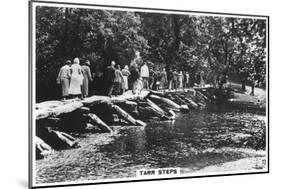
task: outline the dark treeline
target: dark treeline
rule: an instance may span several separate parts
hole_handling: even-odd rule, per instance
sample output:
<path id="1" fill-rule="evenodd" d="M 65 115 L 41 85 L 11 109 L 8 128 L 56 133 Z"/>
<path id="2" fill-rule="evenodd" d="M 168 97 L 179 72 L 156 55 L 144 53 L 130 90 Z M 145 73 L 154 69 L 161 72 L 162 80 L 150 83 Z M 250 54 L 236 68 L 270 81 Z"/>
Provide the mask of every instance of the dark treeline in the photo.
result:
<path id="1" fill-rule="evenodd" d="M 150 62 L 150 66 L 166 67 L 166 71 L 172 68 L 187 70 L 190 74 L 190 82 L 194 83 L 199 72 L 205 71 L 207 82 L 212 83 L 218 73 L 234 74 L 239 77 L 243 88 L 247 82 L 256 82 L 265 83 L 266 69 L 266 20 L 245 18 L 219 17 L 151 13 L 73 8 L 43 7 L 36 8 L 36 97 L 37 101 L 56 99 L 61 96 L 59 87 L 56 83 L 56 78 L 59 70 L 66 60 L 71 60 L 75 57 L 79 57 L 82 62 L 88 59 L 91 63 L 91 70 L 103 72 L 106 67 L 113 60 L 122 67 L 130 64 L 138 52 L 144 61 Z"/>

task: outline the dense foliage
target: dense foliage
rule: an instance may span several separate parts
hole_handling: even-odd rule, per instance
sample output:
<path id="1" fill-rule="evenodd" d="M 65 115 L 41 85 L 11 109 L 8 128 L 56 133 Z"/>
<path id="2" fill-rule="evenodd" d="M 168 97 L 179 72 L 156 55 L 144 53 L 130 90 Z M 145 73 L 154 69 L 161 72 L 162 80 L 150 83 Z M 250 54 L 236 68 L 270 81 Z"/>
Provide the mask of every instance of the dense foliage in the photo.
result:
<path id="1" fill-rule="evenodd" d="M 238 74 L 242 81 L 265 81 L 266 67 L 266 21 L 261 19 L 183 15 L 121 11 L 55 7 L 37 7 L 36 12 L 36 84 L 37 100 L 53 99 L 60 96 L 59 86 L 55 82 L 59 69 L 67 59 L 71 60 L 75 57 L 79 57 L 82 62 L 86 59 L 91 60 L 93 70 L 102 70 L 113 60 L 122 66 L 131 62 L 139 52 L 144 61 L 150 61 L 152 66 L 186 70 L 190 71 L 191 79 L 195 81 L 195 77 L 198 72 L 203 70 L 209 82 L 212 82 L 218 73 Z"/>

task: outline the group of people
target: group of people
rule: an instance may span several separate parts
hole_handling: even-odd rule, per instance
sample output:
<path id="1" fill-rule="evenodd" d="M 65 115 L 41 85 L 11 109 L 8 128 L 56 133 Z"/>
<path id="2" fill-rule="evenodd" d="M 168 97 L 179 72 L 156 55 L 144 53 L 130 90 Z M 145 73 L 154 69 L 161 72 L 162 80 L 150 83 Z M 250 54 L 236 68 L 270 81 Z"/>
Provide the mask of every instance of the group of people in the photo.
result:
<path id="1" fill-rule="evenodd" d="M 176 69 L 172 70 L 172 69 L 168 72 L 169 80 L 169 89 L 180 89 L 187 88 L 189 87 L 190 77 L 189 73 L 187 71 L 183 71 L 181 70 L 177 71 Z"/>
<path id="2" fill-rule="evenodd" d="M 121 69 L 121 65 L 116 65 L 115 61 L 111 61 L 111 64 L 102 71 L 92 73 L 90 67 L 90 61 L 86 60 L 81 66 L 79 58 L 74 58 L 73 64 L 69 59 L 60 70 L 56 81 L 61 84 L 63 100 L 69 97 L 77 97 L 84 98 L 89 95 L 89 88 L 92 88 L 98 92 L 98 89 L 102 91 L 104 95 L 112 96 L 113 95 L 120 95 L 128 90 L 132 90 L 133 93 L 137 93 L 144 88 L 147 89 L 157 90 L 172 89 L 180 89 L 189 87 L 189 81 L 190 77 L 188 72 L 186 71 L 171 69 L 167 72 L 165 68 L 155 68 L 148 66 L 147 62 L 143 62 L 140 66 L 136 63 L 131 63 L 131 66 L 126 65 Z"/>
<path id="3" fill-rule="evenodd" d="M 79 58 L 74 58 L 73 63 L 69 60 L 67 60 L 65 64 L 60 70 L 57 79 L 57 83 L 62 85 L 62 95 L 64 100 L 70 96 L 73 97 L 79 97 L 83 98 L 88 96 L 89 90 L 89 82 L 92 81 L 92 77 L 91 72 L 89 66 L 90 66 L 90 62 L 91 61 L 87 60 L 80 67 L 80 62 Z"/>
<path id="4" fill-rule="evenodd" d="M 221 74 L 218 74 L 216 78 L 216 87 L 219 89 L 227 88 L 228 77 L 229 76 L 225 73 Z"/>

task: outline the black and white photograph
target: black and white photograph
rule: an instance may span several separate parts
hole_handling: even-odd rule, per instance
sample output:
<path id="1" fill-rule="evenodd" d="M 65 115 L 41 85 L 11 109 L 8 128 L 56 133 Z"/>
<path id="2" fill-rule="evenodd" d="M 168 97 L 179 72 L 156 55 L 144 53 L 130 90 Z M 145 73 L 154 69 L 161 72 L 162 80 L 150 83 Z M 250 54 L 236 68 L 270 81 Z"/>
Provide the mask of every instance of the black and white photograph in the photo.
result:
<path id="1" fill-rule="evenodd" d="M 30 84 L 29 99 L 29 146 L 30 150 L 29 169 L 29 187 L 39 187 L 141 181 L 229 175 L 269 173 L 269 113 L 268 109 L 269 93 L 269 50 L 268 46 L 269 16 L 261 15 L 191 11 L 89 4 L 30 1 L 29 6 L 29 80 Z"/>

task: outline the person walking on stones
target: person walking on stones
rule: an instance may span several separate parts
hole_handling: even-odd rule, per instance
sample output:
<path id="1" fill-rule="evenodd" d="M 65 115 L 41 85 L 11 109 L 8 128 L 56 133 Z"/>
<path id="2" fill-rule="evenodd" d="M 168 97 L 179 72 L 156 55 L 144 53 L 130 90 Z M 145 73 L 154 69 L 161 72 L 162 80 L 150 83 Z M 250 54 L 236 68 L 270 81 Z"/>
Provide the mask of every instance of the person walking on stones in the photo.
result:
<path id="1" fill-rule="evenodd" d="M 137 64 L 135 63 L 133 63 L 130 67 L 130 73 L 131 73 L 128 78 L 129 89 L 131 89 L 132 90 L 136 81 L 138 80 L 140 76 Z"/>
<path id="2" fill-rule="evenodd" d="M 110 67 L 109 65 L 106 69 L 106 80 L 107 90 L 107 94 L 110 98 L 112 95 L 114 85 L 115 75 L 115 61 L 112 61 Z"/>
<path id="3" fill-rule="evenodd" d="M 82 68 L 83 80 L 81 88 L 82 92 L 82 97 L 84 98 L 88 96 L 89 92 L 89 82 L 92 82 L 93 81 L 91 73 L 89 66 L 90 66 L 90 62 L 89 60 L 85 60 L 87 61 L 80 67 Z"/>
<path id="4" fill-rule="evenodd" d="M 60 84 L 61 84 L 62 90 L 62 100 L 66 100 L 66 99 L 69 95 L 70 76 L 70 69 L 71 61 L 69 60 L 68 59 L 63 67 L 61 67 L 61 68 L 58 75 L 57 79 L 57 83 Z"/>
<path id="5" fill-rule="evenodd" d="M 75 58 L 72 65 L 70 69 L 71 76 L 69 92 L 73 97 L 81 97 L 81 87 L 83 80 L 82 69 L 80 65 L 78 64 L 80 63 L 79 58 Z"/>
<path id="6" fill-rule="evenodd" d="M 218 74 L 215 79 L 215 87 L 219 89 L 221 89 L 222 88 L 221 83 L 221 76 L 222 75 Z"/>
<path id="7" fill-rule="evenodd" d="M 167 76 L 168 82 L 168 88 L 170 91 L 173 87 L 173 72 L 171 68 L 168 70 Z"/>
<path id="8" fill-rule="evenodd" d="M 179 89 L 183 89 L 183 84 L 184 76 L 182 71 L 179 71 L 178 77 L 178 81 L 179 85 L 178 87 Z"/>
<path id="9" fill-rule="evenodd" d="M 135 94 L 139 94 L 144 87 L 144 86 L 143 82 L 142 77 L 139 77 L 134 83 L 132 90 L 132 93 Z"/>
<path id="10" fill-rule="evenodd" d="M 122 68 L 122 73 L 124 80 L 124 91 L 123 92 L 127 91 L 129 89 L 128 82 L 128 77 L 129 77 L 131 73 L 130 73 L 128 65 L 125 65 L 123 69 Z"/>
<path id="11" fill-rule="evenodd" d="M 223 81 L 221 81 L 222 83 L 223 88 L 227 88 L 227 82 L 228 78 L 227 73 L 224 73 L 221 80 Z"/>
<path id="12" fill-rule="evenodd" d="M 161 76 L 161 71 L 160 73 L 159 68 L 156 68 L 156 69 L 153 75 L 154 81 L 154 83 L 152 89 L 158 91 L 160 86 Z"/>
<path id="13" fill-rule="evenodd" d="M 162 90 L 165 89 L 168 81 L 167 77 L 167 73 L 165 68 L 164 67 L 161 73 L 160 85 L 160 89 Z"/>
<path id="14" fill-rule="evenodd" d="M 145 63 L 141 66 L 140 71 L 140 75 L 142 78 L 144 84 L 144 88 L 149 89 L 149 83 L 148 85 L 149 77 L 149 70 L 148 66 L 146 62 L 143 62 Z"/>
<path id="15" fill-rule="evenodd" d="M 149 83 L 149 89 L 153 89 L 154 84 L 155 80 L 154 75 L 155 75 L 155 71 L 153 67 L 148 68 L 150 69 L 149 72 L 150 72 Z"/>
<path id="16" fill-rule="evenodd" d="M 190 75 L 189 74 L 187 70 L 185 73 L 185 88 L 188 88 L 189 86 Z"/>
<path id="17" fill-rule="evenodd" d="M 178 74 L 176 70 L 177 69 L 174 69 L 173 73 L 173 77 L 172 81 L 173 79 L 172 84 L 172 89 L 177 89 L 178 87 Z"/>
<path id="18" fill-rule="evenodd" d="M 202 70 L 199 75 L 200 81 L 200 83 L 199 87 L 204 88 L 205 86 L 204 72 Z"/>
<path id="19" fill-rule="evenodd" d="M 93 81 L 91 86 L 92 90 L 92 94 L 99 95 L 104 95 L 106 89 L 104 79 L 104 74 L 100 67 L 96 67 L 95 70 L 92 75 L 93 77 Z"/>
<path id="20" fill-rule="evenodd" d="M 114 91 L 113 89 L 115 95 L 121 95 L 123 93 L 123 89 L 122 87 L 124 84 L 124 80 L 121 70 L 120 65 L 117 65 L 115 71 L 114 87 Z"/>

